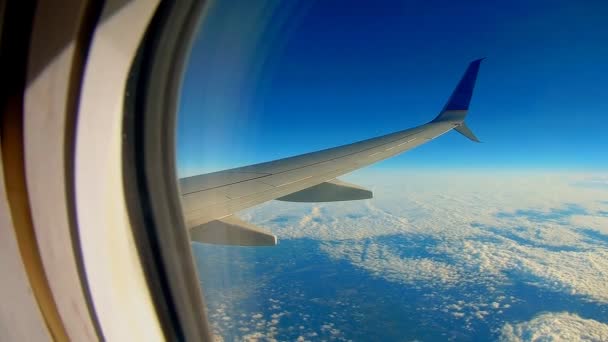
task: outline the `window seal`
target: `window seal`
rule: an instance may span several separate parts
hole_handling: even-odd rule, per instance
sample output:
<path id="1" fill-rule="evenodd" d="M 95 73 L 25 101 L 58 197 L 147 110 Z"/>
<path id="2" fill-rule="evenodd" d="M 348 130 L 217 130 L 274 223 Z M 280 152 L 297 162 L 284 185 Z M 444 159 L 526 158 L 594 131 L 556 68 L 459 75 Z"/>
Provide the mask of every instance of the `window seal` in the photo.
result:
<path id="1" fill-rule="evenodd" d="M 206 1 L 161 2 L 146 33 L 130 72 L 125 95 L 123 127 L 123 180 L 129 216 L 138 251 L 160 323 L 168 340 L 211 340 L 211 336 L 188 233 L 184 221 L 180 199 L 176 168 L 176 127 L 178 102 L 184 71 L 194 38 L 205 8 Z"/>

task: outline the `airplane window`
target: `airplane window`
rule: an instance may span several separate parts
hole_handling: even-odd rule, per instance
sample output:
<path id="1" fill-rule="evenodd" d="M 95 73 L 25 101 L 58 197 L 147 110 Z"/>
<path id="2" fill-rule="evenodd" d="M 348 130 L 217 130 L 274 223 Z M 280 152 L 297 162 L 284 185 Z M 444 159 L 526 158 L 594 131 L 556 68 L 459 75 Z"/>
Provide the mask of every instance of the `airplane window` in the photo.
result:
<path id="1" fill-rule="evenodd" d="M 177 167 L 181 201 L 213 335 L 219 340 L 503 340 L 608 340 L 608 193 L 607 124 L 608 24 L 608 5 L 602 2 L 545 1 L 466 4 L 452 1 L 211 1 L 191 49 L 181 91 L 177 127 Z"/>

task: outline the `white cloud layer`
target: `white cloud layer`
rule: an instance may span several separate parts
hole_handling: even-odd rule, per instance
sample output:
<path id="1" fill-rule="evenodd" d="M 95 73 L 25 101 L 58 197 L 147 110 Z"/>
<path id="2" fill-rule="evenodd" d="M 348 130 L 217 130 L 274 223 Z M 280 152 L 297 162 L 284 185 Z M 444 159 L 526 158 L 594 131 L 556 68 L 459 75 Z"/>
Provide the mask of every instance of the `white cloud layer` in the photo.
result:
<path id="1" fill-rule="evenodd" d="M 501 330 L 500 340 L 504 342 L 518 341 L 547 341 L 608 341 L 608 325 L 594 320 L 581 318 L 577 314 L 564 313 L 546 313 L 538 316 L 529 321 L 515 324 L 505 324 Z"/>
<path id="2" fill-rule="evenodd" d="M 602 186 L 607 175 L 555 173 L 515 174 L 487 172 L 449 174 L 438 172 L 384 175 L 380 177 L 364 172 L 352 176 L 347 179 L 374 190 L 374 200 L 317 204 L 271 202 L 242 213 L 242 217 L 262 226 L 268 227 L 281 238 L 310 238 L 324 241 L 323 250 L 333 258 L 346 260 L 387 280 L 415 285 L 452 287 L 480 284 L 489 288 L 508 282 L 512 274 L 538 287 L 578 296 L 586 300 L 608 303 L 608 217 L 608 188 Z M 382 237 L 401 236 L 412 241 L 432 239 L 434 243 L 424 247 L 425 256 L 408 256 L 383 244 Z M 489 306 L 496 298 L 487 298 Z"/>
<path id="3" fill-rule="evenodd" d="M 422 282 L 425 286 L 432 286 L 441 285 L 447 287 L 452 286 L 462 278 L 457 268 L 444 262 L 435 261 L 429 258 L 418 257 L 412 258 L 402 258 L 390 249 L 378 244 L 367 245 L 353 241 L 352 243 L 343 243 L 335 245 L 331 244 L 324 244 L 321 249 L 335 259 L 346 259 L 356 265 L 365 269 L 371 273 L 393 281 L 415 286 Z"/>
<path id="4" fill-rule="evenodd" d="M 535 287 L 543 293 L 549 292 L 555 299 L 557 295 L 605 307 L 608 303 L 608 188 L 608 175 L 560 173 L 444 173 L 435 171 L 422 173 L 398 173 L 375 175 L 373 170 L 350 175 L 346 180 L 373 189 L 375 198 L 371 200 L 318 204 L 289 203 L 273 201 L 240 213 L 241 218 L 270 229 L 279 236 L 279 240 L 305 238 L 319 241 L 321 251 L 334 260 L 347 262 L 379 278 L 421 290 L 422 295 L 434 298 L 429 307 L 419 309 L 446 314 L 467 330 L 475 331 L 476 323 L 492 324 L 494 335 L 504 341 L 608 341 L 608 323 L 582 318 L 570 312 L 542 313 L 529 321 L 504 323 L 505 313 L 513 307 L 530 299 L 507 290 L 516 282 L 523 282 L 526 288 Z M 271 341 L 279 338 L 280 324 L 290 315 L 279 300 L 268 299 L 269 312 L 242 312 L 237 308 L 221 304 L 209 312 L 217 337 L 236 330 L 243 341 Z M 327 323 L 312 325 L 304 323 L 299 327 L 297 340 L 317 340 L 322 336 L 343 339 L 345 333 L 332 324 L 330 315 Z M 302 316 L 302 322 L 308 321 L 308 313 L 292 311 Z M 235 292 L 231 295 L 247 297 L 248 293 Z"/>

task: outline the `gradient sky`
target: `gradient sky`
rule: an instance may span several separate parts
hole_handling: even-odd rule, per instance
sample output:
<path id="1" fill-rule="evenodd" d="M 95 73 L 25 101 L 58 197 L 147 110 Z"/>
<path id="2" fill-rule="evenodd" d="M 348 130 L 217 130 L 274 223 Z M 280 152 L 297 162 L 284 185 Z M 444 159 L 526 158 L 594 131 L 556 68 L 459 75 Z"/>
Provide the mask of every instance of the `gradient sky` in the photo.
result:
<path id="1" fill-rule="evenodd" d="M 185 76 L 178 120 L 178 168 L 181 176 L 245 165 L 336 146 L 411 127 L 432 120 L 442 107 L 470 61 L 480 57 L 487 57 L 481 67 L 467 122 L 483 143 L 476 145 L 454 131 L 405 154 L 378 164 L 375 168 L 408 169 L 443 168 L 608 170 L 608 23 L 608 2 L 604 1 L 353 1 L 257 1 L 239 0 L 213 3 L 195 41 Z"/>

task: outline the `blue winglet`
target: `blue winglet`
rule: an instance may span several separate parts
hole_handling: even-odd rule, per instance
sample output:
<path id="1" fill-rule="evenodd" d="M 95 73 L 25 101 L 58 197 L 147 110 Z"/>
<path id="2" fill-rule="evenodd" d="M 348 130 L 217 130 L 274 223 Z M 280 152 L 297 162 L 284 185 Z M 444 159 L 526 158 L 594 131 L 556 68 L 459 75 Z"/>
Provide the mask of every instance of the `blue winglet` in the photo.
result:
<path id="1" fill-rule="evenodd" d="M 464 124 L 464 120 L 467 114 L 480 65 L 485 58 L 481 58 L 470 63 L 463 76 L 450 97 L 440 114 L 433 120 L 430 122 L 451 122 L 455 124 L 455 130 L 474 141 L 479 142 L 477 138 L 468 127 Z"/>
<path id="2" fill-rule="evenodd" d="M 475 84 L 481 61 L 486 58 L 481 58 L 470 63 L 462 78 L 453 92 L 445 106 L 443 111 L 458 110 L 468 110 L 470 102 Z"/>

